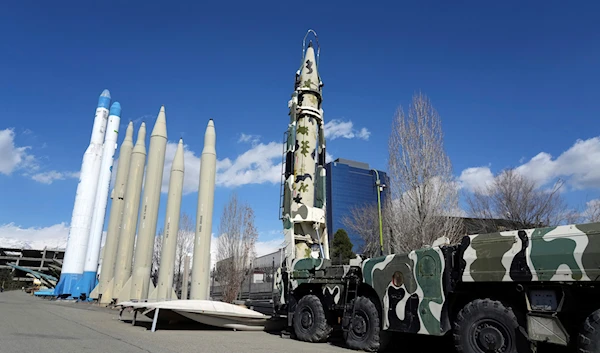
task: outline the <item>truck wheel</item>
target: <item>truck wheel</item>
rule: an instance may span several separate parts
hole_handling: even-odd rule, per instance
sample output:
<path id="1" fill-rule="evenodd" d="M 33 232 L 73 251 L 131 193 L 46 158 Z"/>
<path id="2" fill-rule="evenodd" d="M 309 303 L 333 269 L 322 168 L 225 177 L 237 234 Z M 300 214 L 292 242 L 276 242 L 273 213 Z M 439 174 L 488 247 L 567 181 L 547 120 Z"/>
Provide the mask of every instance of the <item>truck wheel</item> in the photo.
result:
<path id="1" fill-rule="evenodd" d="M 314 295 L 306 295 L 300 299 L 296 305 L 293 320 L 293 326 L 296 337 L 301 341 L 312 342 L 322 342 L 326 341 L 332 329 L 327 320 L 323 306 L 319 298 Z"/>
<path id="2" fill-rule="evenodd" d="M 466 305 L 458 314 L 455 322 L 454 333 L 454 340 L 457 351 L 463 353 L 474 353 L 493 352 L 514 353 L 531 352 L 530 345 L 512 309 L 504 306 L 501 302 L 488 299 L 477 299 Z"/>
<path id="3" fill-rule="evenodd" d="M 351 305 L 354 305 L 354 312 L 349 330 L 344 333 L 344 338 L 348 348 L 370 352 L 375 352 L 384 350 L 389 340 L 389 336 L 387 332 L 382 332 L 381 327 L 380 320 L 377 308 L 371 300 L 363 296 L 359 296 L 353 300 Z"/>
<path id="4" fill-rule="evenodd" d="M 578 338 L 578 352 L 583 353 L 600 353 L 600 309 L 592 313 L 585 321 L 582 328 Z"/>

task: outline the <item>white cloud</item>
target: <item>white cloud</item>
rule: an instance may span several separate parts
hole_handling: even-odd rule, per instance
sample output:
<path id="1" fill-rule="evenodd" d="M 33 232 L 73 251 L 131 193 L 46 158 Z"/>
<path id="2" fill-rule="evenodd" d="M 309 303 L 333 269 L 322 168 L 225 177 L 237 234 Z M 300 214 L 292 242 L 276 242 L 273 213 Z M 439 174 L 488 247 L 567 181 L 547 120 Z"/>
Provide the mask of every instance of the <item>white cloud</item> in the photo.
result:
<path id="1" fill-rule="evenodd" d="M 79 172 L 60 172 L 54 170 L 35 174 L 31 178 L 36 181 L 45 184 L 52 184 L 56 180 L 64 180 L 68 178 L 79 178 Z"/>
<path id="2" fill-rule="evenodd" d="M 600 137 L 596 137 L 586 140 L 577 140 L 573 146 L 553 160 L 551 155 L 545 152 L 541 152 L 526 163 L 516 168 L 520 173 L 533 179 L 539 185 L 543 185 L 557 178 L 564 178 L 571 187 L 575 189 L 596 188 L 600 187 Z"/>
<path id="3" fill-rule="evenodd" d="M 471 167 L 473 168 L 468 168 L 462 171 L 459 177 L 459 181 L 462 187 L 466 188 L 468 190 L 473 192 L 477 190 L 481 190 L 482 191 L 493 182 L 494 178 L 493 174 L 489 167 Z"/>
<path id="4" fill-rule="evenodd" d="M 220 186 L 232 187 L 250 184 L 254 184 L 271 183 L 275 184 L 281 182 L 281 171 L 282 143 L 271 142 L 267 144 L 260 143 L 255 145 L 250 149 L 232 160 L 228 158 L 217 160 L 217 167 L 216 184 Z M 184 162 L 185 166 L 184 177 L 184 185 L 183 190 L 184 194 L 196 192 L 198 189 L 200 170 L 200 157 L 190 150 L 184 144 Z M 177 147 L 177 143 L 169 142 L 166 149 L 161 191 L 167 193 L 172 163 Z M 116 173 L 117 172 L 113 172 L 113 180 Z"/>
<path id="5" fill-rule="evenodd" d="M 326 161 L 324 162 L 328 163 L 334 160 L 333 154 L 332 156 L 329 152 L 326 151 Z"/>
<path id="6" fill-rule="evenodd" d="M 254 184 L 271 183 L 275 184 L 281 182 L 281 162 L 283 150 L 282 143 L 271 142 L 267 144 L 261 143 L 240 155 L 233 161 L 227 158 L 219 162 L 217 166 L 217 184 L 224 186 L 236 186 L 250 184 Z"/>
<path id="7" fill-rule="evenodd" d="M 324 130 L 326 139 L 333 140 L 339 138 L 343 138 L 350 139 L 357 138 L 365 140 L 368 140 L 370 136 L 370 131 L 364 127 L 359 130 L 354 129 L 353 121 L 347 121 L 345 122 L 337 119 L 333 119 L 325 123 Z"/>
<path id="8" fill-rule="evenodd" d="M 17 170 L 26 168 L 31 171 L 37 170 L 39 168 L 36 157 L 26 151 L 32 148 L 28 146 L 24 147 L 17 147 L 14 140 L 15 136 L 14 130 L 9 128 L 10 129 L 0 130 L 0 173 L 7 175 L 11 174 Z"/>
<path id="9" fill-rule="evenodd" d="M 23 228 L 13 223 L 0 225 L 0 246 L 34 249 L 43 249 L 44 247 L 65 249 L 69 232 L 69 228 L 64 222 L 47 227 L 37 227 Z"/>
<path id="10" fill-rule="evenodd" d="M 274 239 L 266 241 L 258 241 L 255 245 L 256 256 L 259 257 L 268 254 L 272 253 L 278 250 L 283 246 L 284 242 L 283 236 L 282 235 L 281 239 Z"/>
<path id="11" fill-rule="evenodd" d="M 600 137 L 595 137 L 585 140 L 578 140 L 567 150 L 554 159 L 549 153 L 541 152 L 525 163 L 518 166 L 515 171 L 535 182 L 538 187 L 542 187 L 554 181 L 558 178 L 564 179 L 567 185 L 573 189 L 578 190 L 590 188 L 600 188 Z M 489 167 L 476 167 L 463 170 L 459 178 L 463 187 L 473 191 L 477 186 L 481 187 L 487 185 L 493 181 L 494 177 Z"/>
<path id="12" fill-rule="evenodd" d="M 238 141 L 238 143 L 249 142 L 253 145 L 255 145 L 260 142 L 260 135 L 253 135 L 242 133 Z"/>

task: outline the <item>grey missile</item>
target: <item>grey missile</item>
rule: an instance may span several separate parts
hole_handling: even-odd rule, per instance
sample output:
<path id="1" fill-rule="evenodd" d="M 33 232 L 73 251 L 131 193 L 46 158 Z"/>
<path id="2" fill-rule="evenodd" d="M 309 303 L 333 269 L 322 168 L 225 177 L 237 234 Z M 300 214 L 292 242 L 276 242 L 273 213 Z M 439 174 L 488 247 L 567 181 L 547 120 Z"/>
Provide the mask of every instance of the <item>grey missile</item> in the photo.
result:
<path id="1" fill-rule="evenodd" d="M 201 156 L 201 167 L 200 174 L 195 236 L 193 260 L 192 265 L 192 280 L 190 294 L 190 299 L 207 300 L 209 296 L 210 258 L 210 248 L 214 202 L 215 181 L 216 173 L 216 135 L 213 120 L 210 119 L 207 126 L 204 137 L 204 147 Z"/>
<path id="2" fill-rule="evenodd" d="M 146 161 L 146 149 L 145 145 L 146 129 L 145 123 L 142 121 L 138 134 L 137 140 L 132 152 L 126 190 L 124 200 L 125 202 L 119 236 L 119 240 L 115 265 L 114 276 L 112 284 L 104 294 L 101 303 L 111 299 L 118 298 L 126 284 L 127 279 L 130 277 L 134 243 L 137 225 L 141 191 Z M 127 298 L 130 293 L 126 293 Z"/>
<path id="3" fill-rule="evenodd" d="M 98 298 L 102 295 L 108 283 L 112 278 L 114 274 L 115 260 L 116 256 L 119 232 L 123 214 L 124 202 L 124 198 L 129 171 L 132 151 L 133 147 L 133 122 L 130 121 L 126 130 L 125 137 L 120 147 L 115 183 L 111 195 L 112 199 L 105 244 L 103 252 L 104 254 L 97 290 Z"/>
<path id="4" fill-rule="evenodd" d="M 154 243 L 156 236 L 156 232 L 162 182 L 167 141 L 167 135 L 165 111 L 164 106 L 161 107 L 151 134 L 148 155 L 147 167 L 139 224 L 138 236 L 136 242 L 135 253 L 131 283 L 130 299 L 147 299 L 149 292 L 152 258 Z"/>
<path id="5" fill-rule="evenodd" d="M 183 140 L 180 139 L 172 164 L 170 174 L 167 204 L 164 231 L 164 235 L 162 241 L 162 248 L 157 285 L 157 292 L 156 299 L 163 300 L 177 299 L 172 297 L 173 289 L 174 271 L 180 215 L 184 176 L 184 161 Z"/>

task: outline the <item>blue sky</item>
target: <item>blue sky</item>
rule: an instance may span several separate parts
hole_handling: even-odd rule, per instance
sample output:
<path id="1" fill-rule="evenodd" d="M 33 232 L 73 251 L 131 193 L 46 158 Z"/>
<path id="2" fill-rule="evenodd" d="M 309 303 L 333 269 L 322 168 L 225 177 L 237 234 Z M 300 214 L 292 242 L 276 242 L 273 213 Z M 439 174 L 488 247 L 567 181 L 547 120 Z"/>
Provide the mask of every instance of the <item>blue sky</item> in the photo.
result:
<path id="1" fill-rule="evenodd" d="M 143 119 L 151 130 L 161 104 L 165 104 L 169 142 L 175 144 L 182 136 L 186 145 L 186 193 L 181 210 L 196 217 L 197 178 L 204 131 L 209 118 L 214 118 L 217 134 L 217 155 L 222 167 L 218 175 L 213 226 L 216 233 L 223 205 L 233 190 L 254 208 L 262 245 L 282 240 L 278 221 L 280 145 L 288 119 L 287 105 L 301 58 L 302 40 L 309 27 L 317 31 L 321 47 L 319 71 L 324 82 L 324 108 L 328 131 L 327 149 L 331 156 L 366 161 L 373 167 L 386 170 L 387 140 L 393 114 L 399 105 L 407 106 L 414 92 L 421 91 L 429 96 L 442 118 L 447 151 L 466 190 L 489 179 L 502 168 L 519 166 L 542 183 L 556 177 L 567 177 L 566 198 L 575 208 L 600 195 L 600 136 L 598 85 L 600 81 L 600 25 L 596 22 L 600 5 L 589 2 L 566 7 L 564 2 L 460 2 L 379 2 L 373 5 L 328 1 L 312 9 L 302 2 L 289 7 L 280 2 L 163 3 L 130 1 L 64 2 L 52 3 L 8 2 L 0 15 L 0 31 L 5 52 L 1 59 L 0 116 L 0 237 L 47 239 L 63 235 L 71 216 L 82 156 L 88 144 L 98 95 L 107 87 L 122 107 L 122 133 L 129 119 L 135 122 L 136 133 Z M 159 229 L 163 223 L 166 198 L 163 192 L 159 216 Z"/>

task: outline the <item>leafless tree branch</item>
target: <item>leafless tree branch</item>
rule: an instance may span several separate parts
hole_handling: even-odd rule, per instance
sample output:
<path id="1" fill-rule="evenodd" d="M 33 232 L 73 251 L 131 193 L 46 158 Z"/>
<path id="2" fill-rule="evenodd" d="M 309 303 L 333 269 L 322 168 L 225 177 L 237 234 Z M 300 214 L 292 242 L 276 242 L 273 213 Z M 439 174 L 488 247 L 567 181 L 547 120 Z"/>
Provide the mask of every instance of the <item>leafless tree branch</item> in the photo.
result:
<path id="1" fill-rule="evenodd" d="M 497 176 L 492 183 L 485 187 L 476 189 L 467 199 L 470 214 L 481 221 L 480 232 L 493 232 L 498 231 L 498 227 L 501 223 L 505 228 L 516 229 L 540 227 L 558 225 L 565 221 L 575 220 L 573 212 L 569 212 L 560 191 L 564 183 L 561 179 L 555 183 L 551 189 L 538 188 L 534 181 L 521 174 L 515 169 L 510 168 L 503 171 Z"/>
<path id="2" fill-rule="evenodd" d="M 451 162 L 444 149 L 441 122 L 439 115 L 425 95 L 421 93 L 414 95 L 407 116 L 401 106 L 394 117 L 388 145 L 389 154 L 388 173 L 390 180 L 390 199 L 385 208 L 387 225 L 394 235 L 392 240 L 395 250 L 408 250 L 431 244 L 440 237 L 447 237 L 452 243 L 460 237 L 461 220 L 457 216 L 459 212 L 457 184 L 453 175 Z"/>
<path id="3" fill-rule="evenodd" d="M 228 302 L 235 300 L 240 290 L 241 285 L 250 268 L 252 262 L 256 255 L 255 250 L 255 244 L 258 237 L 258 232 L 254 225 L 254 213 L 252 208 L 247 204 L 238 202 L 237 194 L 233 193 L 230 198 L 229 202 L 225 205 L 220 221 L 218 242 L 216 277 L 223 290 L 223 301 Z"/>

